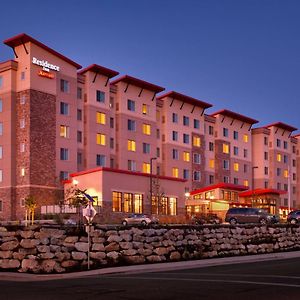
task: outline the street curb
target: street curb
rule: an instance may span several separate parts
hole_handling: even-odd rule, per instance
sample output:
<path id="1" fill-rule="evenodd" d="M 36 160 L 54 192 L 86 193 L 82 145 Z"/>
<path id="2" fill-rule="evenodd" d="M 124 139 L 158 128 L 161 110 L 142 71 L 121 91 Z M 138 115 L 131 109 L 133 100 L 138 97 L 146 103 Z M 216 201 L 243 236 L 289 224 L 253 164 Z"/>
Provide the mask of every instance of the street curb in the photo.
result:
<path id="1" fill-rule="evenodd" d="M 81 278 L 92 276 L 114 274 L 129 274 L 153 272 L 159 272 L 186 269 L 200 268 L 224 265 L 256 262 L 276 260 L 280 260 L 296 258 L 300 258 L 300 251 L 296 251 L 292 252 L 287 252 L 241 256 L 220 258 L 214 258 L 208 259 L 173 262 L 128 266 L 114 267 L 85 271 L 60 274 L 32 274 L 24 273 L 2 272 L 0 274 L 0 281 L 42 281 Z"/>

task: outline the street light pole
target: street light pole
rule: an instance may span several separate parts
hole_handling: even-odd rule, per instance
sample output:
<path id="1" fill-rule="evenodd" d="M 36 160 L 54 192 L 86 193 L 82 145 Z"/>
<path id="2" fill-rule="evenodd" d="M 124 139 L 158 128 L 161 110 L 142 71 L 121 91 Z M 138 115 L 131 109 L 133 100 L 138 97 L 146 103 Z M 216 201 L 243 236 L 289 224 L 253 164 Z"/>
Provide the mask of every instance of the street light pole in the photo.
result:
<path id="1" fill-rule="evenodd" d="M 257 166 L 252 166 L 252 206 L 253 208 L 254 198 L 255 193 L 254 188 L 254 169 L 256 169 L 259 167 Z"/>
<path id="2" fill-rule="evenodd" d="M 152 212 L 152 202 L 153 186 L 152 176 L 153 174 L 153 160 L 156 160 L 157 158 L 158 157 L 153 157 L 151 158 L 150 159 L 150 198 L 151 214 Z"/>

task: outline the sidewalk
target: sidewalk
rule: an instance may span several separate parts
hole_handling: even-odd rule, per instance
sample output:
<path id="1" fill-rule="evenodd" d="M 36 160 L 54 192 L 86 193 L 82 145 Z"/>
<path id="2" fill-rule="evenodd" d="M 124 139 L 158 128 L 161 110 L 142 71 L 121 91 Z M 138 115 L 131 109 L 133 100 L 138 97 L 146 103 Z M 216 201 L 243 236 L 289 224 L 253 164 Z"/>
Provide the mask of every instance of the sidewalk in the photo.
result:
<path id="1" fill-rule="evenodd" d="M 86 271 L 58 274 L 32 274 L 24 273 L 2 272 L 0 274 L 0 281 L 41 281 L 54 280 L 78 278 L 92 276 L 111 274 L 117 274 L 124 273 L 128 274 L 139 273 L 156 272 L 177 270 L 184 269 L 200 268 L 223 265 L 256 262 L 274 260 L 279 260 L 296 258 L 300 258 L 300 251 L 294 251 L 292 252 L 288 252 L 264 254 L 219 258 L 174 262 L 149 264 L 129 266 L 113 267 Z"/>

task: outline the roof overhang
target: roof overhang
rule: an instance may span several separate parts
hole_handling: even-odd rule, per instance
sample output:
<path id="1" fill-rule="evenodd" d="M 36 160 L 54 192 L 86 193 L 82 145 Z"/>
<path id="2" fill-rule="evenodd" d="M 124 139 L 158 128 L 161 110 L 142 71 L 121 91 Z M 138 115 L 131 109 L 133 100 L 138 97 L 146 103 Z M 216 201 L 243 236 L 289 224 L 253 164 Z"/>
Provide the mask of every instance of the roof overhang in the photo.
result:
<path id="1" fill-rule="evenodd" d="M 221 115 L 225 116 L 248 123 L 249 124 L 254 124 L 258 123 L 258 121 L 252 118 L 242 115 L 226 109 L 222 109 L 224 110 L 220 110 L 210 115 L 215 117 L 215 116 L 220 114 Z"/>

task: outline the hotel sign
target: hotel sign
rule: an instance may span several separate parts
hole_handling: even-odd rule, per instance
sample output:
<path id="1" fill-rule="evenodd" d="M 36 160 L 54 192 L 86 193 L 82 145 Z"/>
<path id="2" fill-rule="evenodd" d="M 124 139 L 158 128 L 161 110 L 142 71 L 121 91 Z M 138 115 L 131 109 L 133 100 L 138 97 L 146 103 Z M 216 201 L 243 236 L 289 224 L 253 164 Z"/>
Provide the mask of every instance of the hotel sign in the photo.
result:
<path id="1" fill-rule="evenodd" d="M 38 73 L 39 77 L 40 76 L 52 79 L 54 78 L 54 74 L 49 71 L 51 70 L 59 72 L 60 71 L 60 67 L 56 65 L 50 63 L 46 60 L 40 60 L 35 57 L 32 58 L 32 63 L 34 64 L 42 67 L 42 71 L 41 69 Z"/>

